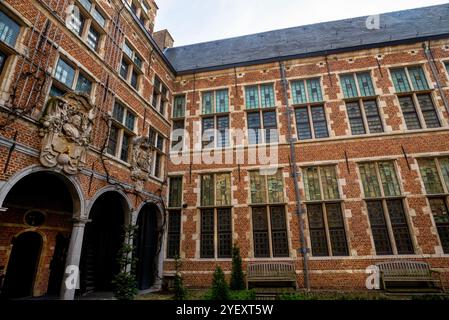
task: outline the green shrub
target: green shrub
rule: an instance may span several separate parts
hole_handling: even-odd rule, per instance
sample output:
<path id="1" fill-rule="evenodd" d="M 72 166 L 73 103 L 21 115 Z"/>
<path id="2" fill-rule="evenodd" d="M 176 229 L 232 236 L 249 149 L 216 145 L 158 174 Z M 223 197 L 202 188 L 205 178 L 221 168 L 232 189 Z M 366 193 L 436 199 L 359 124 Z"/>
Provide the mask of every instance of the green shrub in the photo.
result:
<path id="1" fill-rule="evenodd" d="M 305 293 L 282 293 L 281 295 L 277 296 L 277 300 L 291 300 L 289 301 L 296 300 L 317 300 L 319 299 L 315 296 L 311 294 Z"/>
<path id="2" fill-rule="evenodd" d="M 245 283 L 244 276 L 242 268 L 242 260 L 239 247 L 235 246 L 233 247 L 232 256 L 232 272 L 231 277 L 230 288 L 231 290 L 240 291 L 245 289 Z"/>
<path id="3" fill-rule="evenodd" d="M 256 294 L 255 290 L 242 290 L 240 291 L 231 291 L 231 300 L 237 300 L 241 301 L 248 300 L 256 300 Z"/>
<path id="4" fill-rule="evenodd" d="M 212 289 L 206 294 L 205 298 L 208 300 L 230 300 L 230 294 L 229 287 L 226 281 L 225 276 L 221 268 L 222 267 L 217 266 L 213 276 Z"/>
<path id="5" fill-rule="evenodd" d="M 447 295 L 422 295 L 418 296 L 414 296 L 413 295 L 412 300 L 420 300 L 437 301 L 447 301 L 449 300 L 449 296 Z"/>

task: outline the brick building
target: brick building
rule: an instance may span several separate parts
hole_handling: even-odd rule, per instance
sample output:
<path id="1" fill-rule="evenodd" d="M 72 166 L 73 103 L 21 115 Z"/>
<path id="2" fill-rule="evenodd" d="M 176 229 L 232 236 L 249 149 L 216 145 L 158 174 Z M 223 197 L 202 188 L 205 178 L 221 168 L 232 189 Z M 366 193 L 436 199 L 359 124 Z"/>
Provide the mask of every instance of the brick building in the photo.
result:
<path id="1" fill-rule="evenodd" d="M 232 244 L 239 245 L 244 261 L 295 261 L 299 287 L 304 287 L 306 269 L 311 288 L 365 289 L 365 268 L 378 262 L 401 259 L 425 261 L 441 272 L 446 287 L 449 283 L 449 101 L 449 4 L 381 15 L 379 26 L 367 24 L 366 17 L 287 29 L 176 48 L 168 31 L 153 32 L 157 6 L 152 0 L 77 0 L 74 7 L 66 0 L 8 0 L 0 2 L 0 270 L 4 275 L 2 293 L 8 297 L 59 295 L 65 299 L 94 292 L 110 291 L 113 276 L 118 270 L 116 255 L 124 238 L 123 225 L 139 225 L 136 237 L 137 275 L 140 291 L 157 290 L 174 272 L 174 257 L 180 255 L 185 283 L 192 288 L 208 286 L 216 264 L 230 274 Z M 66 266 L 80 269 L 79 289 L 64 285 Z"/>

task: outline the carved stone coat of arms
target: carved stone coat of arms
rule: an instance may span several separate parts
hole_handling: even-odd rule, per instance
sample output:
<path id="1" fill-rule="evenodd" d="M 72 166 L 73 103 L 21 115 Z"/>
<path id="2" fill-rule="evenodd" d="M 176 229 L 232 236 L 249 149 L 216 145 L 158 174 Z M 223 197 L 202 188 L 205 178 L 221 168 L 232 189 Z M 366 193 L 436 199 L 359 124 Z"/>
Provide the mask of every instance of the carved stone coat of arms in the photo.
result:
<path id="1" fill-rule="evenodd" d="M 132 148 L 131 171 L 131 177 L 136 183 L 136 190 L 142 190 L 145 182 L 149 180 L 151 174 L 152 164 L 152 148 L 149 137 L 135 137 L 132 142 Z"/>
<path id="2" fill-rule="evenodd" d="M 40 161 L 43 166 L 51 168 L 55 167 L 60 168 L 67 174 L 76 174 L 85 163 L 87 148 L 90 143 L 90 138 L 93 125 L 93 121 L 95 116 L 93 107 L 88 96 L 83 94 L 73 93 L 69 93 L 61 97 L 54 97 L 49 100 L 46 106 L 41 120 L 42 126 L 40 133 L 42 139 L 41 146 Z"/>

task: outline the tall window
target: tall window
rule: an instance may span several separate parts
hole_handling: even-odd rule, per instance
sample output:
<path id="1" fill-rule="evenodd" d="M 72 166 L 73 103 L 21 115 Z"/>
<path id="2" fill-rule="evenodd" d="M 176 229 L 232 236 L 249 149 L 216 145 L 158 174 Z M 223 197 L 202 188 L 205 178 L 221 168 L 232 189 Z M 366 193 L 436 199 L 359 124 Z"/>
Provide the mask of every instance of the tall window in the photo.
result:
<path id="1" fill-rule="evenodd" d="M 257 258 L 274 257 L 289 257 L 289 251 L 287 229 L 284 199 L 284 188 L 282 170 L 278 170 L 275 175 L 263 175 L 258 171 L 250 171 L 250 187 L 251 195 L 254 256 Z"/>
<path id="2" fill-rule="evenodd" d="M 378 106 L 375 97 L 375 91 L 371 77 L 370 72 L 361 72 L 363 73 L 348 74 L 340 76 L 340 81 L 346 104 L 347 112 L 351 129 L 352 135 L 359 135 L 369 133 L 379 133 L 383 132 L 383 128 Z"/>
<path id="3" fill-rule="evenodd" d="M 55 81 L 53 81 L 52 87 L 50 90 L 50 96 L 60 96 L 69 91 L 73 91 L 80 92 L 86 94 L 90 96 L 92 92 L 93 87 L 93 83 L 90 78 L 77 68 L 76 69 L 73 65 L 62 58 L 59 58 L 53 77 Z"/>
<path id="4" fill-rule="evenodd" d="M 231 175 L 227 173 L 222 173 L 218 174 L 201 175 L 201 207 L 200 211 L 201 217 L 201 237 L 200 244 L 201 258 L 230 258 L 232 255 L 232 230 Z"/>
<path id="5" fill-rule="evenodd" d="M 344 222 L 342 213 L 340 195 L 338 185 L 337 175 L 335 166 L 324 166 L 320 167 L 308 167 L 303 169 L 304 182 L 311 242 L 313 256 L 345 256 L 349 255 Z"/>
<path id="6" fill-rule="evenodd" d="M 152 106 L 157 110 L 164 116 L 165 116 L 167 108 L 168 100 L 168 96 L 169 92 L 167 86 L 163 84 L 159 77 L 155 76 L 153 85 L 154 85 L 153 89 Z"/>
<path id="7" fill-rule="evenodd" d="M 105 34 L 106 20 L 105 15 L 101 13 L 97 5 L 93 3 L 89 0 L 79 0 L 80 6 L 78 6 L 80 15 L 72 19 L 68 25 L 68 28 L 78 35 L 91 49 L 97 52 L 99 51 L 101 42 L 102 42 Z"/>
<path id="8" fill-rule="evenodd" d="M 150 12 L 150 7 L 146 1 L 132 0 L 127 0 L 127 1 L 130 6 L 130 8 L 133 13 L 138 19 L 138 20 L 142 25 L 144 27 L 149 30 L 150 18 L 149 14 Z"/>
<path id="9" fill-rule="evenodd" d="M 441 244 L 445 253 L 449 255 L 449 212 L 448 208 L 449 194 L 449 158 L 437 158 L 433 159 L 422 159 L 418 160 L 422 179 L 424 184 L 431 209 L 438 232 Z"/>
<path id="10" fill-rule="evenodd" d="M 437 128 L 441 126 L 441 124 L 437 113 L 426 77 L 422 67 L 418 66 L 419 67 L 413 67 L 394 69 L 390 71 L 406 125 L 408 130 L 413 130 L 425 128 Z"/>
<path id="11" fill-rule="evenodd" d="M 449 62 L 445 62 L 446 72 L 447 70 L 448 76 L 449 74 Z"/>
<path id="12" fill-rule="evenodd" d="M 131 146 L 131 140 L 135 134 L 134 132 L 136 120 L 136 115 L 129 109 L 124 106 L 120 103 L 116 102 L 114 106 L 112 118 L 112 122 L 107 149 L 107 153 L 115 157 L 120 159 L 125 162 L 129 161 L 130 150 Z"/>
<path id="13" fill-rule="evenodd" d="M 407 221 L 400 187 L 393 162 L 384 161 L 382 162 L 374 162 L 359 164 L 359 169 L 364 190 L 364 194 L 368 212 L 371 229 L 377 255 L 408 254 L 414 254 L 414 250 Z"/>
<path id="14" fill-rule="evenodd" d="M 291 86 L 293 98 L 293 102 L 295 106 L 295 115 L 298 139 L 303 140 L 317 138 L 325 138 L 329 137 L 322 92 L 321 88 L 320 79 L 316 78 L 317 79 L 301 80 L 291 82 Z"/>
<path id="15" fill-rule="evenodd" d="M 245 96 L 247 113 L 248 129 L 248 141 L 250 145 L 266 143 L 274 143 L 278 142 L 278 135 L 277 120 L 274 86 L 273 84 L 264 84 L 262 85 L 249 86 L 245 88 Z"/>
<path id="16" fill-rule="evenodd" d="M 20 26 L 12 19 L 8 16 L 2 11 L 0 9 L 0 75 L 1 75 L 6 64 L 8 58 L 11 53 L 11 48 L 15 48 L 16 46 L 20 31 Z"/>
<path id="17" fill-rule="evenodd" d="M 203 116 L 202 121 L 202 144 L 203 148 L 221 148 L 228 147 L 230 143 L 229 138 L 229 106 L 228 89 L 206 92 L 202 93 L 202 112 Z"/>
<path id="18" fill-rule="evenodd" d="M 152 153 L 153 164 L 152 171 L 152 175 L 157 178 L 162 179 L 164 175 L 164 166 L 166 142 L 167 139 L 160 133 L 152 127 L 150 127 L 149 132 L 149 137 L 150 143 L 153 148 Z"/>
<path id="19" fill-rule="evenodd" d="M 184 137 L 185 121 L 185 117 L 186 99 L 185 95 L 181 95 L 183 96 L 178 96 L 174 97 L 173 109 L 172 118 L 173 125 L 172 130 L 172 140 L 171 147 L 177 151 L 181 151 L 183 148 Z"/>
<path id="20" fill-rule="evenodd" d="M 169 177 L 169 202 L 168 227 L 167 250 L 167 258 L 176 258 L 179 254 L 180 243 L 181 229 L 181 221 L 182 199 L 182 176 L 177 177 Z"/>
<path id="21" fill-rule="evenodd" d="M 126 40 L 123 46 L 123 52 L 122 59 L 120 67 L 120 73 L 121 77 L 131 85 L 134 89 L 139 90 L 140 83 L 140 79 L 143 73 L 143 60 Z"/>

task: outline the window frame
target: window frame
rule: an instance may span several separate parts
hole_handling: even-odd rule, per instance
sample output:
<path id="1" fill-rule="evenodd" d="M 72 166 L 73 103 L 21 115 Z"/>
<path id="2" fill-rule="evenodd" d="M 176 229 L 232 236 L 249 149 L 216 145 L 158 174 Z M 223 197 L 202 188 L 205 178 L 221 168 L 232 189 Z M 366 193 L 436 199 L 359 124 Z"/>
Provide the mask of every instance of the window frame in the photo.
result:
<path id="1" fill-rule="evenodd" d="M 162 80 L 159 76 L 155 74 L 153 78 L 153 89 L 151 97 L 151 102 L 150 104 L 154 110 L 155 110 L 165 118 L 168 110 L 169 102 L 170 91 L 168 86 Z M 155 99 L 155 95 L 157 95 L 157 100 L 155 106 L 153 103 Z M 156 86 L 156 82 L 159 82 L 159 86 Z M 165 96 L 164 97 L 163 91 L 166 90 Z M 163 112 L 161 112 L 161 108 L 163 105 Z"/>
<path id="2" fill-rule="evenodd" d="M 142 80 L 144 72 L 144 60 L 141 55 L 137 51 L 130 43 L 126 38 L 122 45 L 122 56 L 120 61 L 118 73 L 121 79 L 128 83 L 134 90 L 140 93 L 142 85 Z M 128 67 L 126 77 L 122 76 L 122 66 L 125 61 Z M 125 50 L 125 46 L 131 50 L 131 58 Z M 136 80 L 136 86 L 133 85 L 133 76 L 135 73 L 137 77 Z M 136 62 L 137 57 L 140 61 L 141 65 L 139 66 Z"/>
<path id="3" fill-rule="evenodd" d="M 165 135 L 164 135 L 154 127 L 150 126 L 148 134 L 152 148 L 151 152 L 153 153 L 152 156 L 153 162 L 152 160 L 151 176 L 157 180 L 162 181 L 165 173 L 165 162 L 167 154 L 166 152 L 167 144 L 167 139 Z M 162 139 L 162 149 L 158 149 L 158 143 L 159 139 Z M 154 134 L 154 145 L 152 144 L 151 137 L 152 134 Z M 156 169 L 160 169 L 159 170 L 160 176 L 156 176 Z M 159 157 L 160 163 L 159 168 L 157 162 Z"/>

